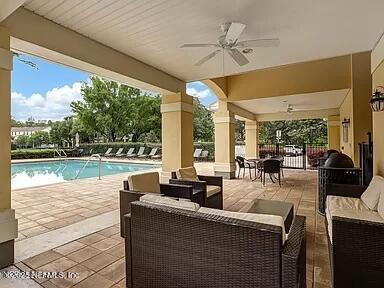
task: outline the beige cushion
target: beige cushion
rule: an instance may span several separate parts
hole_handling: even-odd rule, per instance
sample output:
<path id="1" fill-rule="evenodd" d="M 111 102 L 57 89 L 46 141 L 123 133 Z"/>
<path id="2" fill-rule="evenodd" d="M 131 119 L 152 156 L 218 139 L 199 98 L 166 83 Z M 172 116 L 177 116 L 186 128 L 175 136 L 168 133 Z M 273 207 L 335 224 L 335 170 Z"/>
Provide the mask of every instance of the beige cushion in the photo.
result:
<path id="1" fill-rule="evenodd" d="M 175 208 L 187 210 L 192 211 L 196 211 L 201 207 L 196 203 L 192 202 L 183 200 L 181 201 L 167 197 L 160 196 L 160 195 L 147 194 L 140 197 L 140 201 L 147 203 L 155 204 Z"/>
<path id="2" fill-rule="evenodd" d="M 220 186 L 208 185 L 207 186 L 207 197 L 209 197 L 218 193 L 222 191 L 221 190 Z"/>
<path id="3" fill-rule="evenodd" d="M 378 208 L 378 212 L 381 217 L 384 218 L 384 191 L 381 191 L 379 199 Z"/>
<path id="4" fill-rule="evenodd" d="M 381 193 L 384 193 L 384 178 L 380 176 L 374 176 L 371 181 L 368 187 L 365 191 L 361 196 L 361 200 L 372 210 L 373 210 L 377 211 L 378 207 L 379 198 Z"/>
<path id="5" fill-rule="evenodd" d="M 282 227 L 282 237 L 283 245 L 286 240 L 284 221 L 282 217 L 275 215 L 259 214 L 253 213 L 235 212 L 223 210 L 201 207 L 197 212 L 213 215 L 221 216 L 231 218 L 238 219 L 265 224 Z"/>
<path id="6" fill-rule="evenodd" d="M 375 222 L 384 223 L 384 218 L 380 217 L 379 213 L 375 211 L 371 210 L 367 207 L 363 201 L 358 198 L 345 197 L 333 196 L 328 196 L 326 200 L 326 216 L 328 224 L 328 232 L 332 243 L 332 217 L 341 217 Z"/>
<path id="7" fill-rule="evenodd" d="M 133 175 L 128 176 L 128 181 L 130 191 L 131 190 L 142 192 L 160 193 L 159 173 L 155 172 L 148 172 L 150 173 L 145 173 Z"/>
<path id="8" fill-rule="evenodd" d="M 176 174 L 178 179 L 193 180 L 198 180 L 198 176 L 195 167 L 188 167 L 186 168 L 181 168 L 176 171 Z"/>

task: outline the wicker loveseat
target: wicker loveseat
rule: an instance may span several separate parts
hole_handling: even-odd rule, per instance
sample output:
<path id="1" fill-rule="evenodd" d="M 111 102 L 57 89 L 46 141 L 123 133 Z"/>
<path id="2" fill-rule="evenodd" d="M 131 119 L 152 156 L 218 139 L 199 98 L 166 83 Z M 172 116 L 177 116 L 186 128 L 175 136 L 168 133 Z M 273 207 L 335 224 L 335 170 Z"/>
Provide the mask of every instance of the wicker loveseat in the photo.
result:
<path id="1" fill-rule="evenodd" d="M 368 288 L 384 287 L 384 220 L 377 211 L 370 209 L 364 204 L 360 198 L 367 187 L 360 185 L 336 184 L 327 184 L 328 197 L 326 203 L 325 216 L 329 246 L 329 250 L 333 283 L 333 288 L 370 287 Z"/>
<path id="2" fill-rule="evenodd" d="M 126 276 L 127 287 L 218 287 L 222 288 L 231 287 L 253 288 L 292 287 L 306 287 L 306 260 L 305 217 L 296 216 L 286 241 L 282 244 L 282 227 L 204 213 L 190 209 L 184 209 L 140 201 L 131 203 L 131 213 L 125 216 Z M 198 208 L 209 210 L 226 211 L 207 208 Z M 194 205 L 198 204 L 189 202 Z"/>

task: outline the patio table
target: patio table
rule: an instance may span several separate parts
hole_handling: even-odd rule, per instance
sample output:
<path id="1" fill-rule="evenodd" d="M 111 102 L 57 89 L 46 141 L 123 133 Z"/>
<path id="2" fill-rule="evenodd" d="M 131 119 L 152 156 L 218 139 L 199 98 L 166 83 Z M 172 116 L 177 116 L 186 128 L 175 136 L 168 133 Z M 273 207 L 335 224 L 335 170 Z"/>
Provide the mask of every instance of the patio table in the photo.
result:
<path id="1" fill-rule="evenodd" d="M 249 162 L 254 162 L 255 166 L 255 178 L 251 180 L 254 181 L 258 179 L 261 179 L 262 173 L 262 164 L 261 167 L 259 169 L 258 166 L 259 162 L 261 165 L 263 161 L 271 159 L 281 160 L 279 161 L 282 163 L 284 159 L 282 157 L 278 157 L 276 158 L 255 158 L 245 159 Z M 271 180 L 274 184 L 275 183 L 276 177 L 275 177 L 272 175 L 270 175 Z M 272 178 L 274 177 L 275 179 Z M 258 172 L 260 173 L 257 173 Z"/>

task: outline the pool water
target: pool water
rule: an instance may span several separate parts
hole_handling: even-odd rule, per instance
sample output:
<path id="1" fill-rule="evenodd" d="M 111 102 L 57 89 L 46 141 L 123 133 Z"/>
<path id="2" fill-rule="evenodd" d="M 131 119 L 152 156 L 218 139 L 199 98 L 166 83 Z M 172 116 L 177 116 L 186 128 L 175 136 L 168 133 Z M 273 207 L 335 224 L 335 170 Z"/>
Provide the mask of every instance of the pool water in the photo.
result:
<path id="1" fill-rule="evenodd" d="M 84 166 L 88 161 L 74 160 L 63 160 L 61 161 L 51 161 L 27 163 L 22 163 L 12 164 L 11 169 L 12 179 L 11 184 L 13 189 L 58 183 L 72 180 L 90 178 L 99 176 L 99 161 L 89 161 L 85 168 Z M 158 168 L 159 165 L 109 162 L 102 161 L 100 165 L 100 171 L 101 177 L 109 175 L 145 170 Z"/>

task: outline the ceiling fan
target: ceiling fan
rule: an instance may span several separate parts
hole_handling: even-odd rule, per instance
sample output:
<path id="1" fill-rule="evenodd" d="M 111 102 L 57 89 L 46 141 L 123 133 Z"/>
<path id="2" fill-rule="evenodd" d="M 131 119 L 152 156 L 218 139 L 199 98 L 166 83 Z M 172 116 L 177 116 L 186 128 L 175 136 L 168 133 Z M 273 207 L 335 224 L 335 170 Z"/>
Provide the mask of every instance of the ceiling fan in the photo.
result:
<path id="1" fill-rule="evenodd" d="M 221 29 L 224 35 L 219 36 L 218 39 L 217 44 L 212 43 L 192 44 L 185 44 L 180 47 L 183 48 L 195 48 L 208 47 L 219 48 L 214 51 L 196 63 L 195 65 L 199 66 L 203 64 L 221 52 L 226 52 L 238 65 L 243 66 L 249 63 L 249 61 L 243 54 L 252 52 L 252 49 L 248 49 L 251 47 L 277 47 L 280 43 L 280 39 L 262 39 L 239 41 L 238 40 L 246 25 L 241 23 L 235 22 L 229 22 L 221 25 Z M 245 49 L 242 52 L 238 49 Z"/>
<path id="2" fill-rule="evenodd" d="M 292 105 L 293 104 L 289 104 L 288 103 L 286 112 L 289 114 L 291 114 L 292 113 L 294 109 Z"/>

